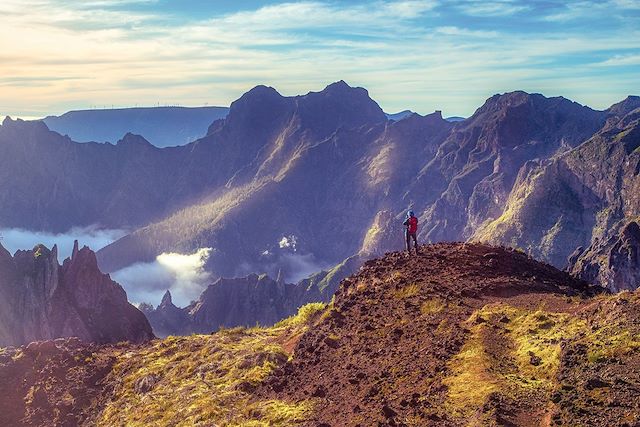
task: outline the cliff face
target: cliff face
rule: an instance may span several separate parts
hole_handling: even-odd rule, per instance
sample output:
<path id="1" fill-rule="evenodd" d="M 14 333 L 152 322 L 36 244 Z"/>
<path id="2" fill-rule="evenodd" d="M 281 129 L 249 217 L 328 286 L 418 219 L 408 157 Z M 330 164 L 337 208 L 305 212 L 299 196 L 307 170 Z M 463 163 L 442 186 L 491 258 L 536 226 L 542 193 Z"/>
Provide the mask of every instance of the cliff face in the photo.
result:
<path id="1" fill-rule="evenodd" d="M 607 120 L 602 129 L 578 147 L 547 161 L 531 161 L 522 168 L 501 216 L 495 220 L 484 224 L 474 234 L 473 239 L 504 243 L 523 248 L 536 257 L 558 266 L 565 266 L 569 257 L 571 271 L 586 279 L 609 286 L 613 289 L 634 289 L 639 285 L 635 277 L 633 256 L 624 262 L 614 255 L 623 247 L 632 246 L 633 225 L 640 211 L 640 182 L 639 178 L 640 164 L 640 99 L 631 98 L 609 109 Z"/>
<path id="2" fill-rule="evenodd" d="M 76 242 L 72 257 L 65 260 L 62 266 L 58 265 L 56 245 L 50 250 L 42 245 L 36 246 L 33 250 L 19 251 L 12 257 L 5 249 L 0 247 L 0 291 L 2 306 L 0 317 L 0 346 L 18 345 L 34 341 L 66 337 L 77 337 L 88 342 L 102 343 L 123 341 L 142 342 L 154 338 L 149 324 L 141 312 L 127 302 L 125 290 L 98 269 L 95 253 L 86 247 L 79 249 Z"/>
<path id="3" fill-rule="evenodd" d="M 379 212 L 405 205 L 404 197 L 412 181 L 453 126 L 436 113 L 425 117 L 414 115 L 398 122 L 388 122 L 378 106 L 363 89 L 352 88 L 343 83 L 337 83 L 320 92 L 292 98 L 282 97 L 272 89 L 261 87 L 254 89 L 232 104 L 229 115 L 192 149 L 204 152 L 210 150 L 225 159 L 216 170 L 229 180 L 215 183 L 219 189 L 215 197 L 189 207 L 156 223 L 136 231 L 99 252 L 101 266 L 110 271 L 134 261 L 148 261 L 160 253 L 171 251 L 187 252 L 204 246 L 219 249 L 210 256 L 207 268 L 221 276 L 234 277 L 244 262 L 252 266 L 253 271 L 265 271 L 274 277 L 291 254 L 281 251 L 277 243 L 285 236 L 295 236 L 297 241 L 296 255 L 311 255 L 322 265 L 333 265 L 358 252 L 366 232 Z M 185 169 L 192 178 L 202 180 L 213 166 L 204 153 Z"/>
<path id="4" fill-rule="evenodd" d="M 520 170 L 526 162 L 535 159 L 545 159 L 579 145 L 599 129 L 605 121 L 605 114 L 580 105 L 561 97 L 547 98 L 541 95 L 522 92 L 514 92 L 493 96 L 468 119 L 460 123 L 442 144 L 434 158 L 423 171 L 416 184 L 415 191 L 423 193 L 424 212 L 420 219 L 428 226 L 422 230 L 421 236 L 430 241 L 445 241 L 466 240 L 484 222 L 500 216 Z"/>
<path id="5" fill-rule="evenodd" d="M 614 291 L 631 290 L 640 288 L 640 228 L 637 222 L 633 221 L 625 226 L 619 234 L 610 234 L 610 237 L 603 241 L 598 240 L 586 249 L 580 247 L 569 257 L 567 269 L 573 274 L 593 283 L 599 283 Z"/>
<path id="6" fill-rule="evenodd" d="M 326 271 L 320 271 L 295 284 L 285 283 L 282 270 L 275 281 L 266 275 L 250 275 L 246 277 L 230 279 L 219 279 L 204 291 L 198 301 L 184 308 L 178 308 L 173 304 L 170 292 L 166 292 L 159 306 L 155 308 L 146 304 L 140 308 L 150 321 L 155 334 L 159 336 L 178 335 L 187 335 L 193 333 L 208 333 L 222 327 L 265 325 L 272 325 L 282 319 L 292 315 L 304 304 L 315 302 L 329 302 L 343 279 L 355 273 L 364 262 L 374 257 L 383 255 L 387 248 L 397 246 L 397 236 L 401 231 L 401 225 L 394 226 L 395 219 L 391 211 L 381 211 L 376 216 L 365 237 L 358 253 Z"/>

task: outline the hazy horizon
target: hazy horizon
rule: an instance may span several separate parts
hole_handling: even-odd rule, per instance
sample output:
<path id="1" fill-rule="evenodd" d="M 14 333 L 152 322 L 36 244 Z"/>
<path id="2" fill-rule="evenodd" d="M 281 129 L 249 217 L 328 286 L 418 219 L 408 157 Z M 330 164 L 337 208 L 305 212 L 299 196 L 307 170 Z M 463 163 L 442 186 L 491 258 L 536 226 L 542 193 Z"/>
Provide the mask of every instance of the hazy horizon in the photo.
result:
<path id="1" fill-rule="evenodd" d="M 0 116 L 35 118 L 98 107 L 123 107 L 169 105 L 202 106 L 226 106 L 257 84 L 271 85 L 284 95 L 296 95 L 319 90 L 331 82 L 343 79 L 353 86 L 364 86 L 385 111 L 392 113 L 408 109 L 424 114 L 441 109 L 446 116 L 468 116 L 492 94 L 518 90 L 565 97 L 600 111 L 640 88 L 640 3 L 631 0 L 526 2 L 522 0 L 384 0 L 279 2 L 256 0 L 245 2 L 179 2 L 172 0 L 107 0 L 80 2 L 53 0 L 7 0 L 0 4 L 0 46 L 3 66 L 0 72 Z"/>
<path id="2" fill-rule="evenodd" d="M 30 116 L 20 115 L 0 114 L 0 123 L 7 117 L 28 121 L 35 120 L 41 120 L 47 117 L 54 116 L 61 116 L 66 113 L 81 111 L 96 111 L 142 109 L 165 108 L 189 108 L 193 109 L 202 108 L 228 108 L 228 105 L 212 105 L 206 104 L 204 105 L 145 105 L 123 106 L 114 106 L 116 105 L 97 107 L 83 108 L 45 114 L 40 116 Z M 384 112 L 391 115 L 401 113 L 405 111 L 411 111 L 423 115 L 429 114 L 436 111 L 441 111 L 444 118 L 454 118 L 459 117 L 466 118 L 471 116 L 475 110 L 484 103 L 485 99 L 481 103 L 474 107 L 470 113 L 465 115 L 445 111 L 437 108 L 432 111 L 424 112 L 420 112 L 415 109 L 408 107 L 397 110 L 390 111 L 381 106 Z M 612 103 L 601 107 L 596 107 L 586 104 L 581 104 L 595 110 L 605 110 L 614 104 L 621 101 L 629 96 L 639 96 L 635 93 L 628 93 L 621 98 L 613 101 Z M 546 97 L 551 97 L 553 96 L 540 93 Z M 506 92 L 499 92 L 498 94 L 508 93 Z M 491 94 L 487 98 L 496 94 Z M 540 92 L 528 92 L 531 93 L 538 93 Z M 555 95 L 559 97 L 564 95 Z M 241 93 L 238 98 L 243 95 Z M 576 101 L 574 98 L 570 100 Z M 315 90 L 310 92 L 317 92 Z"/>

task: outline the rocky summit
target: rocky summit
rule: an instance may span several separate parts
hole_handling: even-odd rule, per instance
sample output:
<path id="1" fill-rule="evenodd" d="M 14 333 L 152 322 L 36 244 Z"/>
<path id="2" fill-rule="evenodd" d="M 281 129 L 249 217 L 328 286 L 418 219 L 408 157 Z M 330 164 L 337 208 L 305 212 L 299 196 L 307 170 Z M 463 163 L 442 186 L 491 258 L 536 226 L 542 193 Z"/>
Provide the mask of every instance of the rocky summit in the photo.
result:
<path id="1" fill-rule="evenodd" d="M 59 265 L 56 245 L 50 250 L 43 245 L 38 245 L 31 250 L 17 251 L 13 256 L 0 245 L 0 346 L 12 346 L 26 344 L 33 341 L 48 340 L 63 337 L 75 337 L 88 342 L 103 343 L 124 341 L 141 342 L 150 340 L 153 336 L 150 325 L 142 313 L 128 302 L 125 290 L 98 269 L 95 253 L 86 246 L 79 249 L 77 240 L 74 245 L 72 256 Z"/>
<path id="2" fill-rule="evenodd" d="M 203 425 L 406 426 L 526 426 L 557 425 L 580 426 L 637 426 L 640 422 L 640 298 L 637 291 L 613 294 L 530 258 L 522 251 L 469 243 L 442 243 L 421 247 L 418 256 L 394 252 L 366 262 L 360 271 L 341 282 L 331 304 L 307 304 L 294 316 L 267 328 L 224 328 L 214 334 L 172 337 L 143 344 L 91 345 L 65 340 L 5 350 L 0 355 L 0 391 L 3 396 L 0 420 L 5 425 Z"/>

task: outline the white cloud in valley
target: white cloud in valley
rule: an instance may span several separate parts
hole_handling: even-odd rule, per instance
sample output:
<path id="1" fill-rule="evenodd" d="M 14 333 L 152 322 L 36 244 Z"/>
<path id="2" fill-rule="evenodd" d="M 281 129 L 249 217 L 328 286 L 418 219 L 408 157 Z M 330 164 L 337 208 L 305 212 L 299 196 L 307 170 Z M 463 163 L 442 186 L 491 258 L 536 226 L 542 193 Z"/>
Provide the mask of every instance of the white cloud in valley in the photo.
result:
<path id="1" fill-rule="evenodd" d="M 143 263 L 137 263 L 111 273 L 111 277 L 123 286 L 127 293 L 129 301 L 138 304 L 144 302 L 157 306 L 166 290 L 170 290 L 174 304 L 180 307 L 186 306 L 193 300 L 197 300 L 201 293 L 210 283 L 211 275 L 204 267 L 212 252 L 212 248 L 202 248 L 191 254 L 169 253 L 163 253 L 157 256 L 153 262 Z"/>

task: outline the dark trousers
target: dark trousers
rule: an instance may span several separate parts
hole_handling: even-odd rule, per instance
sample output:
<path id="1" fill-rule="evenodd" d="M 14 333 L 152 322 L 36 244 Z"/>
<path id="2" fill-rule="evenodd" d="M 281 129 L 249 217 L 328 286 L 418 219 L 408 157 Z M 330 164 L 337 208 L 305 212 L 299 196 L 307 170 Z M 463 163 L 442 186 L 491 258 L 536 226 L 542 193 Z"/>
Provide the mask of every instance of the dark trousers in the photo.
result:
<path id="1" fill-rule="evenodd" d="M 411 233 L 408 231 L 405 232 L 406 238 L 406 250 L 409 251 L 411 250 L 411 240 L 413 240 L 416 251 L 418 250 L 418 246 L 416 233 Z"/>

